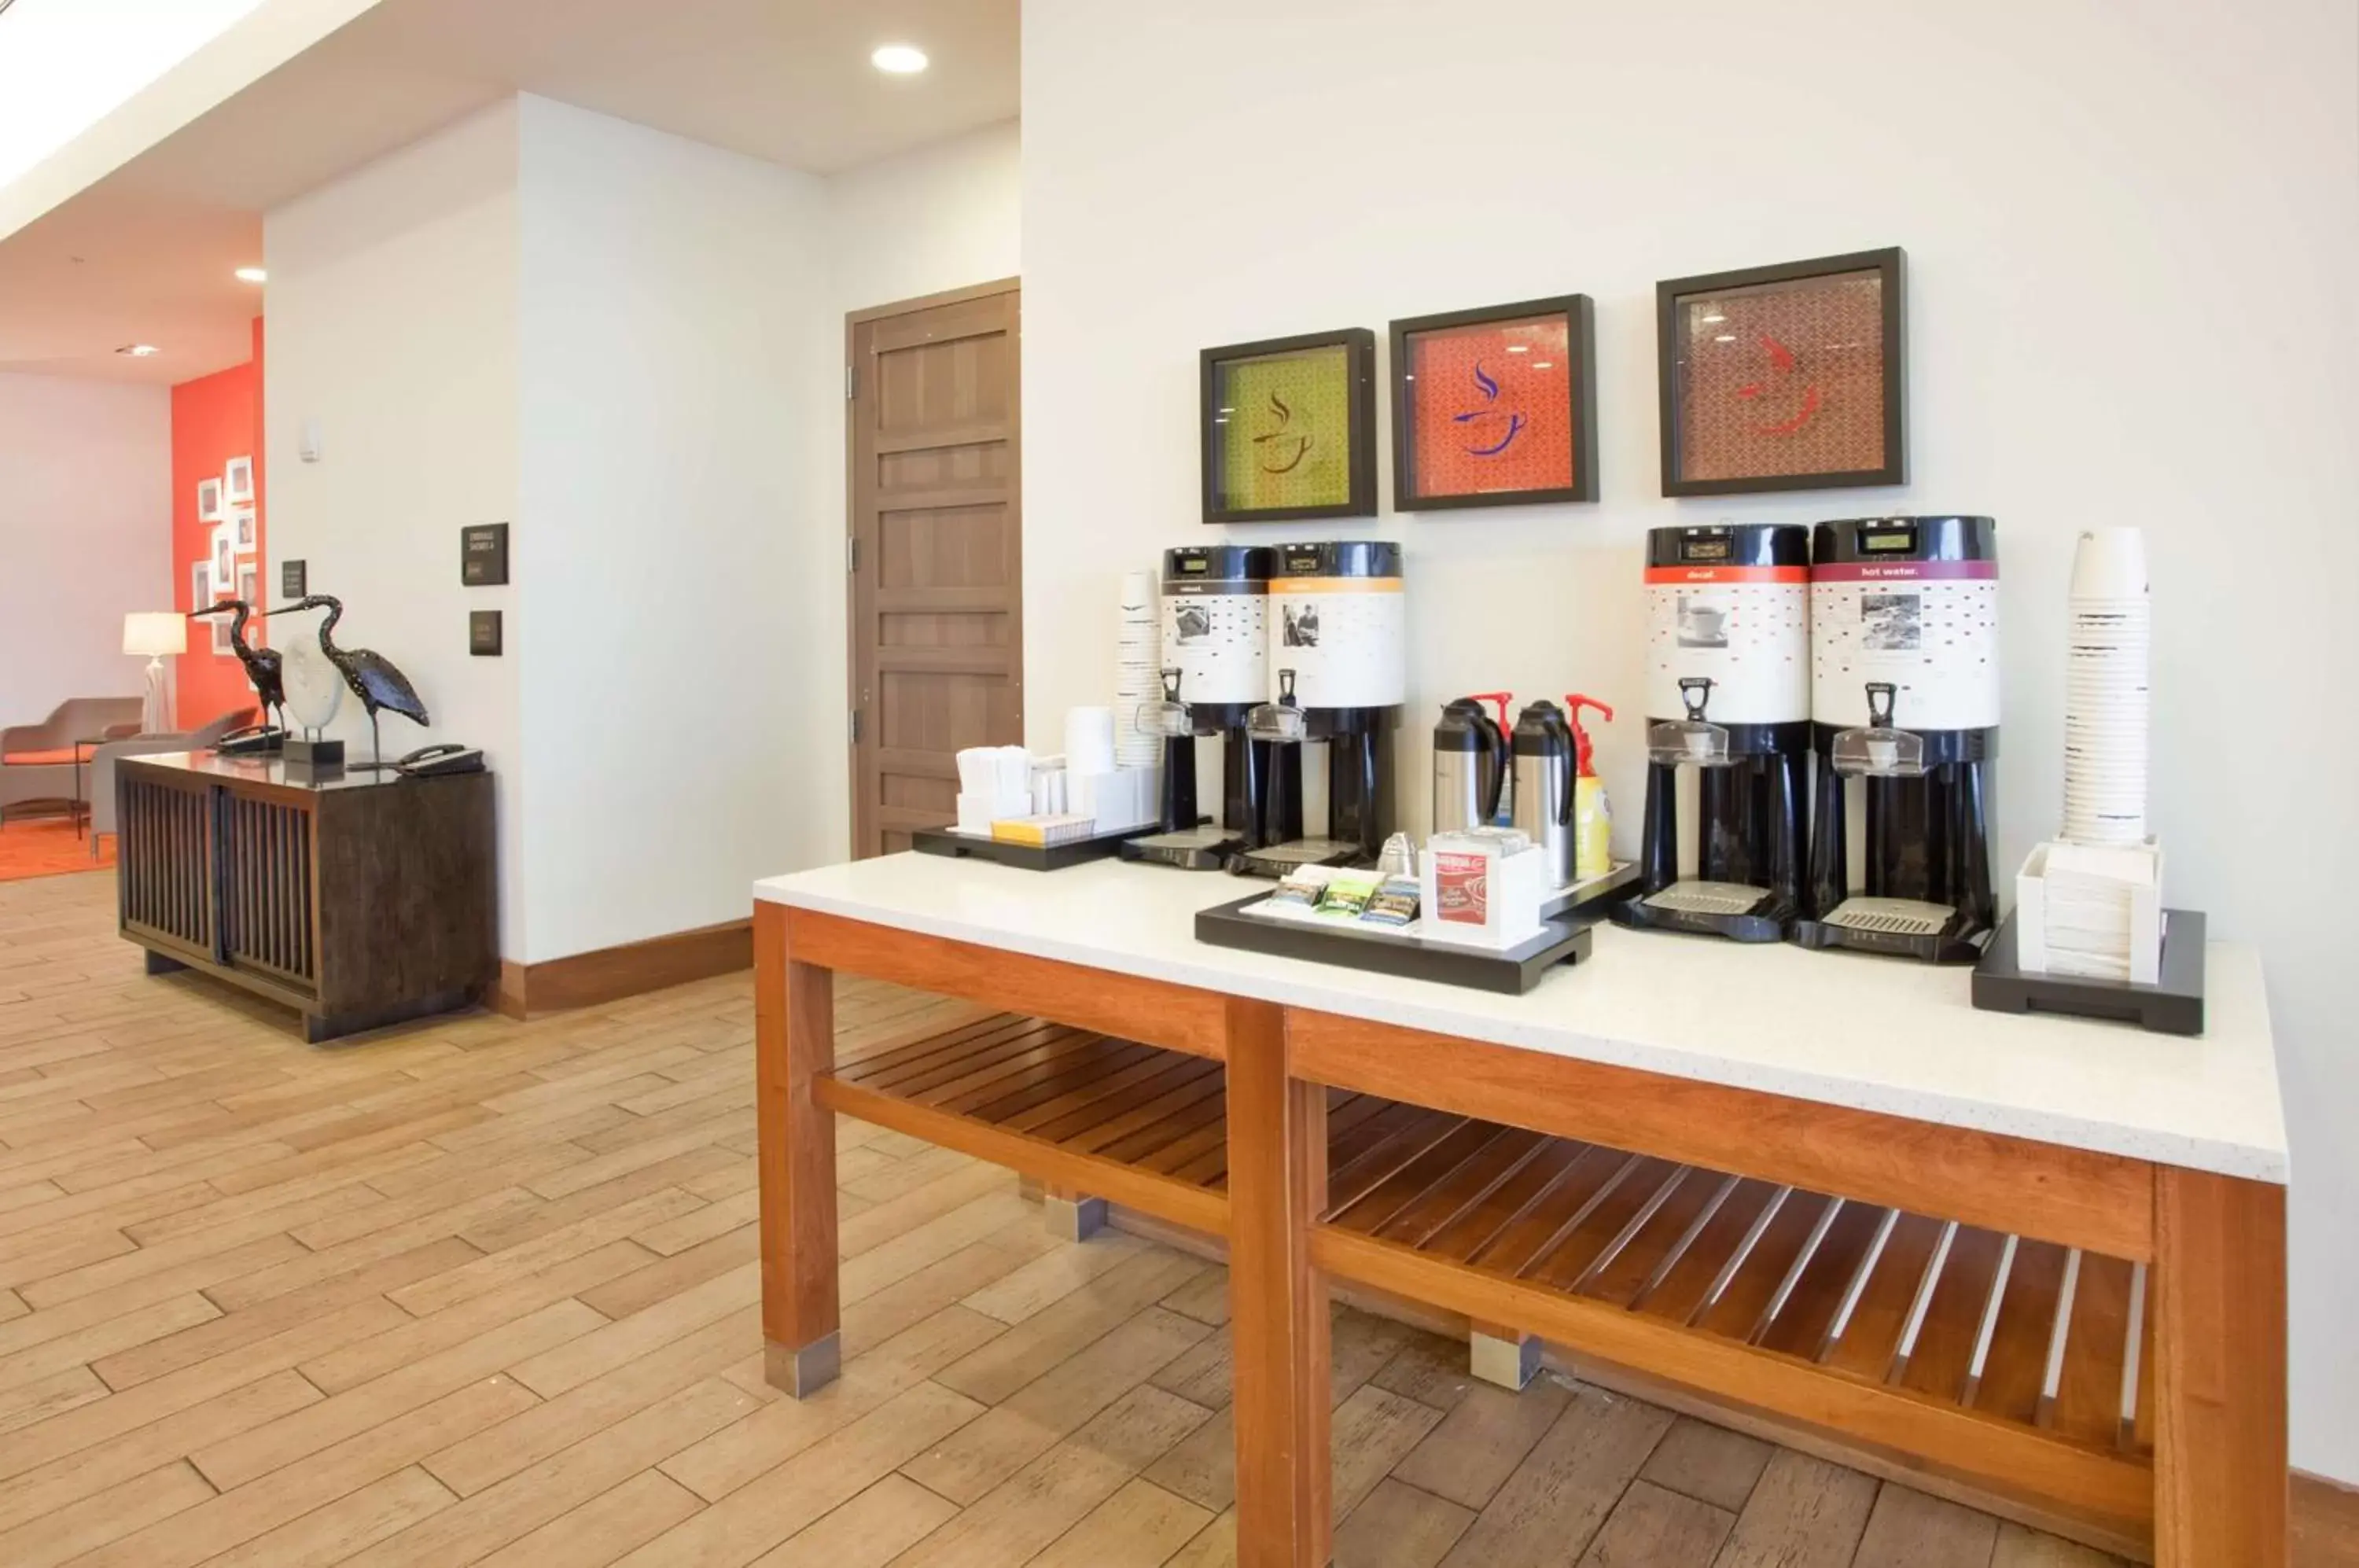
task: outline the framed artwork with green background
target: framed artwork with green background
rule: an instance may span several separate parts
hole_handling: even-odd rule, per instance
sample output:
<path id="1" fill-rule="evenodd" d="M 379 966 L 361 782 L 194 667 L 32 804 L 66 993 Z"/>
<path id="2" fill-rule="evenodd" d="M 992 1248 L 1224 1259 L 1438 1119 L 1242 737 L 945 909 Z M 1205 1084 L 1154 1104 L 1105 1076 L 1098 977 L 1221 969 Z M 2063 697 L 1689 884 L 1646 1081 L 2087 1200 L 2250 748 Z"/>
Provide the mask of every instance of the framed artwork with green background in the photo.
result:
<path id="1" fill-rule="evenodd" d="M 1375 334 L 1365 328 L 1203 349 L 1201 359 L 1203 517 L 1208 524 L 1368 517 L 1375 514 L 1374 402 Z"/>

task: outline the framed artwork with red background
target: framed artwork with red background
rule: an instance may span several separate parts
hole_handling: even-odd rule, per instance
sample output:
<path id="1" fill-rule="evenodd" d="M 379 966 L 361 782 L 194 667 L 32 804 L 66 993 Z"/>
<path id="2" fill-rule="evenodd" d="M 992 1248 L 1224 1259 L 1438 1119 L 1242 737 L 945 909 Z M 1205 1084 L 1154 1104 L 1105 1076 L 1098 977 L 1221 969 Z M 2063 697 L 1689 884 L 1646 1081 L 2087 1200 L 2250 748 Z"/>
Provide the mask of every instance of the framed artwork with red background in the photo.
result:
<path id="1" fill-rule="evenodd" d="M 1598 495 L 1595 431 L 1593 306 L 1587 295 L 1572 295 L 1396 321 L 1390 326 L 1394 404 L 1394 506 L 1400 512 L 1562 501 L 1594 502 Z"/>
<path id="2" fill-rule="evenodd" d="M 1902 484 L 1906 479 L 1904 255 L 1896 248 L 1664 281 L 1657 285 L 1662 494 L 1676 496 Z"/>

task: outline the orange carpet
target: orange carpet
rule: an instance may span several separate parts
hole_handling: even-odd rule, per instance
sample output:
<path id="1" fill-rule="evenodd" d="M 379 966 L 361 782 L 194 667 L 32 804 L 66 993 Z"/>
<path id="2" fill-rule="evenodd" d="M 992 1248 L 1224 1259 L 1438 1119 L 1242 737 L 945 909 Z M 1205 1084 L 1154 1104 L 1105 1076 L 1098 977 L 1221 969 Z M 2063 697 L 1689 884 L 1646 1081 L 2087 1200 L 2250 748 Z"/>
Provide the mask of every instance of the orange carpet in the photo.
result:
<path id="1" fill-rule="evenodd" d="M 98 858 L 92 859 L 89 836 L 78 836 L 68 818 L 18 818 L 0 826 L 0 881 L 18 879 L 103 869 L 114 865 L 114 839 L 112 833 L 100 837 Z"/>

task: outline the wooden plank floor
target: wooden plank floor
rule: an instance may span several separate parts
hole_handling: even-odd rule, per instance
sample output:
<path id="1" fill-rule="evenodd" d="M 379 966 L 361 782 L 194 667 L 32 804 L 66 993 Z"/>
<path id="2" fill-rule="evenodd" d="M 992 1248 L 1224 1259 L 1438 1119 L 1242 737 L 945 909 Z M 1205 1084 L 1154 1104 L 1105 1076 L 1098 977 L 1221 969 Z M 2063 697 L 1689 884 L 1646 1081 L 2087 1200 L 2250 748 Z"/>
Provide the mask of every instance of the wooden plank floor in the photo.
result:
<path id="1" fill-rule="evenodd" d="M 288 1018 L 186 975 L 149 979 L 114 931 L 114 879 L 105 873 L 0 885 L 0 1563 L 38 1565 L 761 1564 L 767 1568 L 1106 1568 L 1232 1562 L 1234 1494 L 1223 1277 L 1218 1268 L 1128 1236 L 1056 1245 L 1006 1173 L 854 1122 L 842 1124 L 845 1375 L 812 1401 L 785 1400 L 760 1379 L 749 981 L 740 975 L 525 1026 L 482 1015 L 325 1051 L 302 1046 Z M 1334 1323 L 1334 1481 L 1343 1568 L 1523 1566 L 2052 1568 L 2112 1561 L 1927 1497 L 1581 1384 L 1549 1377 L 1517 1397 L 1465 1378 L 1462 1347 L 1348 1310 Z M 959 1014 L 948 1003 L 848 983 L 838 1006 L 848 1058 Z"/>

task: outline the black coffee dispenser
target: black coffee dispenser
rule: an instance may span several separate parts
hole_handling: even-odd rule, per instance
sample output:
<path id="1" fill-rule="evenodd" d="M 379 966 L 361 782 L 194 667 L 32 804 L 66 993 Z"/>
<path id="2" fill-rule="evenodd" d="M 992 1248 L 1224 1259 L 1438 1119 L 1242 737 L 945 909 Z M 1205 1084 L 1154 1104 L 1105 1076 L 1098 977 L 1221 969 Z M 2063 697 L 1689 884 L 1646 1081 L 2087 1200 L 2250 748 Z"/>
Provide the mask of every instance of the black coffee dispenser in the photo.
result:
<path id="1" fill-rule="evenodd" d="M 1269 585 L 1268 657 L 1273 685 L 1271 699 L 1250 712 L 1246 727 L 1253 741 L 1269 745 L 1268 767 L 1249 776 L 1249 841 L 1228 862 L 1234 874 L 1281 877 L 1304 865 L 1349 865 L 1374 860 L 1394 824 L 1392 741 L 1400 706 L 1406 700 L 1406 617 L 1399 545 L 1384 539 L 1277 546 Z M 1304 749 L 1313 744 L 1324 746 L 1327 778 L 1327 833 L 1310 837 L 1304 812 Z"/>
<path id="2" fill-rule="evenodd" d="M 1849 519 L 1817 525 L 1812 564 L 1812 698 L 1817 769 L 1806 918 L 1792 933 L 1804 946 L 1846 948 L 1952 963 L 1975 962 L 1997 920 L 1989 839 L 1990 789 L 1998 737 L 1997 564 L 1994 519 L 1962 516 Z M 1854 786 L 1862 798 L 1864 860 L 1858 887 L 1853 881 L 1849 838 Z"/>
<path id="3" fill-rule="evenodd" d="M 1802 909 L 1810 724 L 1808 600 L 1809 533 L 1801 525 L 1719 525 L 1650 529 L 1647 572 L 1649 614 L 1647 691 L 1649 755 L 1638 896 L 1610 906 L 1610 918 L 1631 927 L 1717 935 L 1747 942 L 1779 941 Z M 1680 877 L 1680 773 L 1696 770 L 1697 837 L 1694 877 Z"/>
<path id="4" fill-rule="evenodd" d="M 1160 831 L 1125 841 L 1118 851 L 1123 858 L 1200 870 L 1219 869 L 1252 838 L 1255 806 L 1261 793 L 1255 776 L 1270 765 L 1270 747 L 1247 738 L 1246 716 L 1267 697 L 1267 593 L 1273 553 L 1267 547 L 1223 546 L 1174 548 L 1165 553 L 1160 610 L 1163 702 L 1142 710 L 1138 723 L 1164 738 Z M 1222 745 L 1220 815 L 1207 824 L 1201 809 L 1197 761 L 1198 737 L 1217 737 Z"/>

